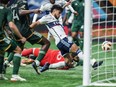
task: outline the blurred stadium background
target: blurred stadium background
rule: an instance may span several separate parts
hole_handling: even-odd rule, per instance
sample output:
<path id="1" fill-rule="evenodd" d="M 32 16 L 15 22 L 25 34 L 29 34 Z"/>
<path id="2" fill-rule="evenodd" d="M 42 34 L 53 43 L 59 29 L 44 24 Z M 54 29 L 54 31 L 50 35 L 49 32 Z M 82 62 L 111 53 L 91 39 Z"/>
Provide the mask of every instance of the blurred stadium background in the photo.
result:
<path id="1" fill-rule="evenodd" d="M 93 24 L 93 29 L 101 29 L 101 31 L 102 31 L 100 35 L 103 36 L 105 33 L 104 29 L 105 27 L 106 31 L 108 31 L 107 35 L 111 35 L 112 33 L 112 29 L 113 29 L 116 28 L 116 14 L 113 14 L 112 13 L 114 10 L 114 13 L 116 13 L 116 0 L 112 1 L 114 0 L 108 0 L 104 1 L 100 0 L 102 1 L 92 0 L 97 2 L 93 2 L 93 9 L 92 7 L 93 15 L 93 22 L 94 26 Z M 46 3 L 49 1 L 47 0 L 28 0 L 29 8 L 31 9 L 35 8 L 39 8 L 42 3 Z M 35 29 L 37 31 L 42 32 L 40 33 L 45 33 L 47 31 L 45 26 L 41 26 L 41 28 L 39 25 L 39 29 L 37 26 Z M 41 18 L 44 14 L 45 16 L 45 13 L 41 13 L 43 14 L 40 14 L 38 18 Z M 93 36 L 94 35 L 96 36 L 98 32 L 96 31 L 97 32 L 93 32 Z M 107 22 L 107 26 L 105 26 L 106 24 L 104 21 L 109 21 Z M 114 30 L 114 32 L 115 30 L 114 35 L 116 35 L 116 29 Z M 30 15 L 32 19 L 33 15 L 33 14 Z M 113 18 L 112 16 L 114 15 L 114 19 L 111 18 Z M 64 11 L 63 16 L 65 12 L 66 11 Z M 106 15 L 109 14 L 111 15 Z M 99 19 L 99 24 L 98 22 Z M 109 29 L 110 27 L 111 29 Z M 105 7 L 107 8 L 104 8 Z"/>
<path id="2" fill-rule="evenodd" d="M 114 13 L 116 13 L 116 0 L 105 0 L 107 1 L 102 0 L 104 1 L 100 0 L 102 1 L 96 0 L 92 0 L 96 2 L 93 2 L 92 10 L 93 14 L 93 22 L 94 26 L 93 24 L 93 29 L 101 29 L 102 33 L 101 31 L 101 36 L 105 35 L 104 34 L 104 29 L 105 27 L 107 32 L 108 30 L 108 33 L 106 34 L 111 35 L 112 33 L 112 28 L 115 28 L 116 28 L 116 14 L 113 14 L 112 13 L 114 10 Z M 46 3 L 49 1 L 47 0 L 28 0 L 29 9 L 38 8 L 39 8 L 41 4 Z M 46 27 L 42 25 L 43 26 L 39 26 L 39 28 L 37 27 L 34 29 L 37 31 L 43 33 L 47 32 Z M 41 13 L 43 14 L 40 14 L 38 18 L 41 18 L 44 14 L 45 16 L 45 12 Z M 32 20 L 34 14 L 31 14 L 30 16 Z M 92 34 L 96 36 L 98 32 L 95 32 Z M 104 21 L 109 21 L 107 22 L 107 26 L 105 26 L 106 24 Z M 116 35 L 116 29 L 114 30 L 114 32 L 115 30 L 114 35 Z M 65 12 L 65 10 L 62 15 L 64 16 Z M 15 0 L 11 0 L 11 4 L 13 1 Z M 99 20 L 99 23 L 96 22 Z M 114 19 L 112 16 L 114 15 Z M 111 30 L 108 29 L 111 28 Z M 103 28 L 103 32 L 102 30 Z M 110 15 L 107 15 L 108 14 Z"/>

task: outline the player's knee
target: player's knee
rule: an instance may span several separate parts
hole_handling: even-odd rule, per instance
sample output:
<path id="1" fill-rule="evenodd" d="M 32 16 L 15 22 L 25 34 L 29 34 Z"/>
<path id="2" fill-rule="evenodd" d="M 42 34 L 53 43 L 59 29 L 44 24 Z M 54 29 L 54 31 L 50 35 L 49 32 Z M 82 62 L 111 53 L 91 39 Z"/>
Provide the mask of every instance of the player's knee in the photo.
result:
<path id="1" fill-rule="evenodd" d="M 72 32 L 72 38 L 76 38 L 77 37 L 77 33 L 76 32 Z"/>
<path id="2" fill-rule="evenodd" d="M 80 47 L 75 44 L 74 43 L 71 47 L 71 51 L 74 52 L 76 52 L 79 48 Z"/>
<path id="3" fill-rule="evenodd" d="M 50 41 L 44 38 L 43 39 L 44 45 L 48 46 L 49 48 L 50 44 Z"/>

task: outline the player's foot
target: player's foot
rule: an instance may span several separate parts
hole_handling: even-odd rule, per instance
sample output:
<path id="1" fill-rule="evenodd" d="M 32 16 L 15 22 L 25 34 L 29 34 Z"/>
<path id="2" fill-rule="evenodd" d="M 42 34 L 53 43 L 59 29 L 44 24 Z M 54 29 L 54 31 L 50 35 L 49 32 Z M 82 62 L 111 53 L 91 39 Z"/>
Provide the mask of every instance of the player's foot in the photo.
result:
<path id="1" fill-rule="evenodd" d="M 32 65 L 37 74 L 41 74 L 40 69 L 39 71 L 38 67 L 34 61 L 32 64 Z"/>
<path id="2" fill-rule="evenodd" d="M 5 74 L 0 74 L 0 80 L 8 80 L 8 78 L 3 75 Z"/>
<path id="3" fill-rule="evenodd" d="M 3 74 L 6 74 L 7 64 L 5 62 L 3 65 L 3 72 L 2 70 Z"/>
<path id="4" fill-rule="evenodd" d="M 12 75 L 12 78 L 10 79 L 12 82 L 21 81 L 25 81 L 27 80 L 23 78 L 18 75 Z"/>
<path id="5" fill-rule="evenodd" d="M 48 62 L 46 63 L 45 64 L 41 69 L 40 72 L 43 72 L 49 69 L 49 65 L 50 65 Z"/>
<path id="6" fill-rule="evenodd" d="M 103 61 L 97 61 L 99 62 L 95 62 L 92 67 L 93 67 L 95 71 L 97 68 L 103 64 Z"/>

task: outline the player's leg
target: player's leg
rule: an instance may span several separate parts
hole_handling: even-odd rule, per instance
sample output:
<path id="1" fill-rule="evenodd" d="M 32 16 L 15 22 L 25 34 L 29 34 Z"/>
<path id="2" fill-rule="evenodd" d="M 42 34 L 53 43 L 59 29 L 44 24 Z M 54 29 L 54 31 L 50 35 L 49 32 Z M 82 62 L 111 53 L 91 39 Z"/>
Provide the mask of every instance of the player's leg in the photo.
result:
<path id="1" fill-rule="evenodd" d="M 3 66 L 4 64 L 3 69 L 3 73 L 6 74 L 6 70 L 8 66 L 8 64 L 12 61 L 14 56 L 14 52 L 7 52 L 9 53 L 8 58 L 9 59 L 5 60 Z"/>
<path id="2" fill-rule="evenodd" d="M 20 66 L 21 56 L 21 51 L 22 51 L 20 47 L 18 46 L 14 40 L 12 40 L 10 41 L 10 45 L 9 49 L 5 50 L 9 52 L 14 52 L 13 61 L 13 73 L 12 74 L 11 81 L 25 81 L 27 80 L 23 78 L 18 75 Z"/>
<path id="3" fill-rule="evenodd" d="M 78 46 L 79 46 L 79 42 L 78 33 L 80 28 L 81 27 L 77 25 L 78 23 L 77 22 L 79 21 L 74 21 L 72 24 L 71 31 L 71 35 L 73 39 L 73 42 Z"/>
<path id="4" fill-rule="evenodd" d="M 83 46 L 84 40 L 83 42 L 84 32 L 84 27 L 83 24 L 80 28 L 79 32 L 80 36 L 79 47 L 80 45 L 81 50 L 83 50 Z"/>
<path id="5" fill-rule="evenodd" d="M 65 53 L 73 52 L 77 54 L 75 55 L 78 56 L 80 60 L 84 61 L 83 60 L 83 53 L 79 47 L 80 46 L 78 46 L 75 44 L 71 42 L 69 43 L 68 39 L 66 38 L 62 39 L 57 45 L 57 46 L 61 52 L 63 56 Z M 97 62 L 94 58 L 94 60 L 91 60 L 91 64 L 93 68 L 95 68 L 99 66 L 104 62 L 102 61 Z"/>
<path id="6" fill-rule="evenodd" d="M 4 38 L 0 43 L 0 79 L 5 80 L 7 80 L 6 76 L 5 78 L 4 76 L 3 69 L 3 65 L 4 59 L 5 51 L 10 48 L 10 40 L 6 38 Z"/>
<path id="7" fill-rule="evenodd" d="M 7 80 L 9 79 L 5 77 L 3 73 L 3 67 L 4 57 L 4 53 L 6 52 L 2 53 L 4 52 L 0 52 L 0 80 Z"/>
<path id="8" fill-rule="evenodd" d="M 32 63 L 33 66 L 37 73 L 40 74 L 39 69 L 38 71 L 38 66 L 39 66 L 41 61 L 44 57 L 50 45 L 50 42 L 44 37 L 40 34 L 36 32 L 34 32 L 34 34 L 28 39 L 27 40 L 32 44 L 40 44 L 41 46 L 41 48 L 39 54 L 36 59 L 35 62 Z"/>
<path id="9" fill-rule="evenodd" d="M 8 60 L 5 60 L 3 70 L 4 75 L 6 72 L 7 67 L 10 62 L 12 61 L 16 61 L 17 62 L 13 62 L 13 66 L 15 64 L 16 67 L 14 68 L 15 70 L 14 69 L 14 73 L 16 69 L 15 68 L 17 68 L 17 70 L 20 65 L 18 64 L 22 61 L 18 58 L 17 59 L 13 59 L 14 57 L 15 52 L 9 51 L 8 54 L 9 52 Z M 22 43 L 19 41 L 15 42 L 14 38 L 12 41 L 15 43 L 13 44 L 18 44 L 18 47 L 19 45 L 22 50 L 24 46 L 24 43 Z M 16 65 L 17 63 L 17 67 Z"/>
<path id="10" fill-rule="evenodd" d="M 72 44 L 71 49 L 70 47 L 70 52 L 75 52 L 81 61 L 83 61 L 83 53 L 76 44 Z M 103 61 L 98 61 L 98 63 L 95 59 L 91 59 L 93 60 L 90 60 L 90 62 L 93 68 L 95 69 L 99 66 L 102 65 Z"/>

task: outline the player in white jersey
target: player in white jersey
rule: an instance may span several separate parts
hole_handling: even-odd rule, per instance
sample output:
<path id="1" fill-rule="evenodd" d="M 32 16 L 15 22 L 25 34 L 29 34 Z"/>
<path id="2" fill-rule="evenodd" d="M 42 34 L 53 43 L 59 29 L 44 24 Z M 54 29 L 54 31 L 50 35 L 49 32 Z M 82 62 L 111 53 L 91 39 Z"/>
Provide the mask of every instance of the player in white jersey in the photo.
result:
<path id="1" fill-rule="evenodd" d="M 39 10 L 41 11 L 39 12 L 45 12 L 46 11 L 48 15 L 53 5 L 56 4 L 62 6 L 63 8 L 67 6 L 71 11 L 72 13 L 77 14 L 79 14 L 72 8 L 71 4 L 70 6 L 71 1 L 68 1 L 68 2 L 64 0 L 49 0 L 49 2 L 47 3 L 42 4 Z M 32 22 L 35 22 L 37 20 L 38 14 L 35 14 L 33 18 Z M 62 25 L 62 16 L 60 16 L 59 20 Z"/>
<path id="2" fill-rule="evenodd" d="M 70 4 L 72 2 L 69 0 L 68 2 L 64 0 L 49 0 L 49 2 L 47 3 L 42 4 L 39 10 L 41 11 L 39 12 L 45 12 L 45 10 L 47 14 L 49 14 L 51 9 L 54 4 L 56 4 L 62 6 L 64 9 L 65 7 L 69 8 L 69 10 L 73 13 L 77 15 L 78 13 L 74 10 Z M 37 19 L 39 14 L 34 14 L 34 16 L 32 22 L 35 22 Z M 58 19 L 60 24 L 63 24 L 62 15 L 60 15 L 60 17 Z M 48 31 L 48 34 L 47 39 L 50 40 L 51 35 Z"/>
<path id="3" fill-rule="evenodd" d="M 46 24 L 47 27 L 50 33 L 51 33 L 55 40 L 55 43 L 59 50 L 61 51 L 62 55 L 64 55 L 66 53 L 72 52 L 76 53 L 76 55 L 80 58 L 78 59 L 83 60 L 83 54 L 82 52 L 77 45 L 72 42 L 69 42 L 67 36 L 64 31 L 63 26 L 59 23 L 58 18 L 59 18 L 61 13 L 63 10 L 63 8 L 62 7 L 58 5 L 54 5 L 51 9 L 51 13 L 48 15 L 43 16 L 43 17 L 36 22 L 33 23 L 29 26 L 32 28 L 40 24 Z M 91 60 L 91 64 L 93 68 L 95 68 L 102 64 L 103 62 L 104 61 L 96 62 L 95 58 L 94 60 Z M 36 60 L 33 64 L 34 67 L 37 72 L 37 69 Z"/>

